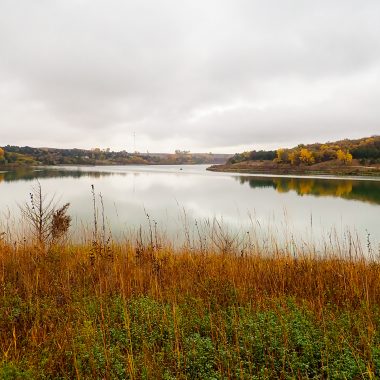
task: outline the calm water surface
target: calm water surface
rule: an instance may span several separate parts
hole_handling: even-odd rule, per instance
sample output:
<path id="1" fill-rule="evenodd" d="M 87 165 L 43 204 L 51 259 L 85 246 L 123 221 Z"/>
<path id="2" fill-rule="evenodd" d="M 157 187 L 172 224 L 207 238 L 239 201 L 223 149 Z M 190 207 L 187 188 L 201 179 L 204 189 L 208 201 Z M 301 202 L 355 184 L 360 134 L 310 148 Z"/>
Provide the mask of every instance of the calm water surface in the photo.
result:
<path id="1" fill-rule="evenodd" d="M 103 196 L 107 226 L 112 232 L 114 237 L 122 237 L 125 232 L 148 226 L 147 213 L 152 223 L 156 223 L 161 232 L 172 238 L 183 239 L 187 229 L 194 232 L 194 228 L 216 218 L 227 230 L 244 232 L 253 228 L 260 231 L 268 231 L 279 240 L 291 236 L 308 241 L 322 238 L 326 239 L 333 233 L 343 237 L 348 231 L 358 235 L 365 243 L 368 238 L 376 251 L 380 240 L 380 179 L 324 178 L 253 176 L 208 172 L 205 165 L 177 166 L 64 167 L 0 172 L 0 220 L 3 226 L 7 223 L 10 214 L 14 221 L 19 213 L 18 205 L 26 202 L 32 186 L 39 180 L 45 193 L 53 196 L 62 203 L 70 202 L 70 212 L 76 226 L 91 225 L 93 212 L 92 208 L 91 185 Z"/>

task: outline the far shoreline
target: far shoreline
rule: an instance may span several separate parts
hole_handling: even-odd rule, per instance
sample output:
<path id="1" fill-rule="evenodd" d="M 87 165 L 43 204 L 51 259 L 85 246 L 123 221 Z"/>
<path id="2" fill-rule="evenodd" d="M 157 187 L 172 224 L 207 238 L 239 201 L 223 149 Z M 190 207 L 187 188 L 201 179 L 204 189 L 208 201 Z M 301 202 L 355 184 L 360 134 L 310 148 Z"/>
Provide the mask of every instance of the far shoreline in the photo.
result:
<path id="1" fill-rule="evenodd" d="M 380 166 L 342 165 L 316 165 L 308 166 L 304 165 L 300 166 L 293 166 L 289 164 L 280 164 L 272 162 L 258 161 L 247 161 L 242 163 L 233 164 L 213 165 L 209 166 L 206 170 L 216 172 L 221 172 L 241 174 L 274 175 L 281 175 L 291 176 L 295 175 L 308 176 L 336 176 L 365 177 L 380 177 Z"/>

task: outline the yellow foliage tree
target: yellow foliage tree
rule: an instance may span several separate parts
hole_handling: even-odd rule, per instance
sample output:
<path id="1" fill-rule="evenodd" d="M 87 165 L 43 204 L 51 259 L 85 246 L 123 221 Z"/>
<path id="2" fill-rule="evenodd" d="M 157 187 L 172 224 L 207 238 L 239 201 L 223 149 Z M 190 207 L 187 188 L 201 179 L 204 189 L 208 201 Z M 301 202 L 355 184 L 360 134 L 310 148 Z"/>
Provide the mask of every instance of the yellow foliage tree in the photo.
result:
<path id="1" fill-rule="evenodd" d="M 0 159 L 3 158 L 5 153 L 3 149 L 1 147 L 0 149 Z"/>
<path id="2" fill-rule="evenodd" d="M 345 153 L 341 150 L 339 149 L 337 152 L 337 159 L 340 161 L 344 161 L 345 157 Z"/>
<path id="3" fill-rule="evenodd" d="M 313 164 L 315 161 L 315 160 L 312 153 L 308 149 L 304 148 L 300 150 L 300 153 L 299 158 L 301 162 L 306 164 L 309 165 Z"/>
<path id="4" fill-rule="evenodd" d="M 289 149 L 285 149 L 281 148 L 276 151 L 277 156 L 275 160 L 273 161 L 280 163 L 288 163 L 289 161 L 289 153 L 290 153 Z"/>
<path id="5" fill-rule="evenodd" d="M 348 151 L 346 154 L 346 162 L 347 164 L 352 162 L 352 153 L 351 155 Z"/>
<path id="6" fill-rule="evenodd" d="M 340 161 L 345 162 L 343 163 L 348 164 L 352 162 L 352 155 L 348 152 L 343 152 L 340 148 L 337 152 L 337 159 Z"/>
<path id="7" fill-rule="evenodd" d="M 288 156 L 289 160 L 292 165 L 296 165 L 299 164 L 300 161 L 299 156 L 299 152 L 297 151 L 293 151 L 291 152 L 290 152 Z"/>
<path id="8" fill-rule="evenodd" d="M 277 156 L 276 161 L 279 162 L 284 162 L 285 154 L 285 150 L 281 148 L 276 151 Z"/>

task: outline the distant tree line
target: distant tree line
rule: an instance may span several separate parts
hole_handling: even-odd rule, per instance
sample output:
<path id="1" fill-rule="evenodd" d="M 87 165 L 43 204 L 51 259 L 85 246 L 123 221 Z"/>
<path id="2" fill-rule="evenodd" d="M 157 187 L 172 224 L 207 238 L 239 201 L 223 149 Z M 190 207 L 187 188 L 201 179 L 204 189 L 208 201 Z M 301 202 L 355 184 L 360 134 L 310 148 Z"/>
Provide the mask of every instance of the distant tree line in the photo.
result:
<path id="1" fill-rule="evenodd" d="M 35 148 L 27 146 L 22 147 L 8 145 L 0 148 L 0 165 L 8 164 L 11 165 L 100 165 L 117 165 L 140 164 L 209 164 L 225 162 L 228 156 L 226 155 L 207 153 L 202 154 L 196 153 L 192 154 L 188 151 L 177 151 L 173 154 L 142 154 L 137 152 L 131 153 L 124 151 L 112 151 L 108 148 L 104 149 L 94 148 L 90 150 L 80 149 Z"/>

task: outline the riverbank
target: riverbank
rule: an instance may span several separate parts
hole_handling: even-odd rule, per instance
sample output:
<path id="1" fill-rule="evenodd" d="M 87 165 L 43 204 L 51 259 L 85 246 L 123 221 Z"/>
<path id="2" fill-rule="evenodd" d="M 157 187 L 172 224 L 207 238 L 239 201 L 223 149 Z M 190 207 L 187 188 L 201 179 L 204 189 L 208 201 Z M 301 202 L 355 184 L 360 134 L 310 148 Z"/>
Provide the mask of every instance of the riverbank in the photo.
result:
<path id="1" fill-rule="evenodd" d="M 95 244 L 73 245 L 67 242 L 52 247 L 47 251 L 29 242 L 9 243 L 0 239 L 0 349 L 3 354 L 0 363 L 0 378 L 18 378 L 145 379 L 304 378 L 374 378 L 380 375 L 380 298 L 380 263 L 354 254 L 344 257 L 334 256 L 334 252 L 324 257 L 314 257 L 311 252 L 301 252 L 296 256 L 287 252 L 264 253 L 255 251 L 243 256 L 227 250 L 223 253 L 208 248 L 195 250 L 185 248 L 175 251 L 169 245 L 160 246 L 107 243 L 106 250 Z"/>
<path id="2" fill-rule="evenodd" d="M 271 161 L 246 161 L 234 164 L 212 165 L 206 169 L 210 171 L 255 174 L 282 175 L 323 175 L 346 176 L 380 176 L 380 165 L 364 166 L 360 165 L 356 160 L 349 165 L 340 164 L 336 161 L 330 162 L 325 162 L 312 165 L 302 165 L 294 166 L 290 164 L 278 163 Z"/>

